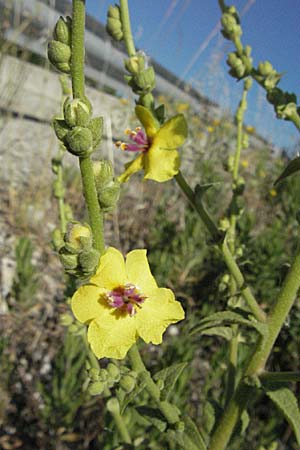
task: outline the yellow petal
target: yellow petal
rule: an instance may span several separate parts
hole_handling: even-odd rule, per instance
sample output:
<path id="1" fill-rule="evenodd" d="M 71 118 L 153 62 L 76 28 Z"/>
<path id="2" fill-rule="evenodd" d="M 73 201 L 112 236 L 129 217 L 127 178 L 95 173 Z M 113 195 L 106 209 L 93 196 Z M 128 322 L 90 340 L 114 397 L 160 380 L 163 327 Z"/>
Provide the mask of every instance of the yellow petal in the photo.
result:
<path id="1" fill-rule="evenodd" d="M 98 287 L 93 285 L 88 284 L 80 287 L 74 294 L 71 301 L 71 307 L 74 315 L 80 322 L 85 323 L 95 318 L 100 316 L 103 312 L 103 305 L 99 301 L 104 290 Z"/>
<path id="2" fill-rule="evenodd" d="M 158 130 L 160 125 L 158 121 L 157 120 L 148 109 L 140 105 L 137 105 L 135 109 L 136 114 L 139 120 L 143 126 L 146 132 L 147 137 L 152 138 L 154 137 Z"/>
<path id="3" fill-rule="evenodd" d="M 117 178 L 121 182 L 126 182 L 131 176 L 132 175 L 142 169 L 143 169 L 144 161 L 144 154 L 140 154 L 139 156 L 132 161 L 126 164 L 125 165 L 125 171 Z"/>
<path id="4" fill-rule="evenodd" d="M 163 288 L 158 288 L 157 291 L 153 292 L 150 298 L 146 299 L 144 303 L 137 313 L 135 317 L 137 324 L 137 331 L 139 336 L 147 343 L 151 342 L 154 344 L 160 344 L 162 341 L 162 336 L 167 327 L 171 324 L 182 320 L 185 316 L 184 311 L 180 303 L 175 300 L 173 292 L 169 289 Z"/>
<path id="5" fill-rule="evenodd" d="M 126 275 L 124 258 L 122 254 L 116 249 L 110 246 L 106 251 L 101 257 L 99 266 L 95 275 L 90 279 L 90 283 L 92 283 L 102 288 L 109 290 L 111 290 L 121 285 L 126 284 L 127 280 Z"/>
<path id="6" fill-rule="evenodd" d="M 122 315 L 116 310 L 111 309 L 105 311 L 105 313 L 99 318 L 90 323 L 88 331 L 88 340 L 95 355 L 99 358 L 107 357 L 108 358 L 123 359 L 130 348 L 137 340 L 136 324 L 135 317 L 131 317 L 128 315 Z"/>
<path id="7" fill-rule="evenodd" d="M 142 294 L 145 294 L 146 296 L 150 295 L 153 290 L 157 288 L 157 284 L 154 278 L 151 273 L 146 254 L 147 254 L 147 250 L 137 249 L 139 250 L 134 250 L 128 253 L 126 257 L 126 269 L 128 280 L 140 289 Z"/>
<path id="8" fill-rule="evenodd" d="M 164 150 L 157 146 L 153 144 L 145 155 L 144 159 L 144 163 L 145 179 L 152 179 L 159 182 L 163 182 L 168 180 L 172 178 L 179 172 L 180 164 L 180 158 L 177 150 Z"/>
<path id="9" fill-rule="evenodd" d="M 173 117 L 164 123 L 164 124 L 159 130 L 156 135 L 154 139 L 153 144 L 158 146 L 162 149 L 176 149 L 183 144 L 188 134 L 188 130 L 186 121 L 183 115 L 180 114 Z"/>

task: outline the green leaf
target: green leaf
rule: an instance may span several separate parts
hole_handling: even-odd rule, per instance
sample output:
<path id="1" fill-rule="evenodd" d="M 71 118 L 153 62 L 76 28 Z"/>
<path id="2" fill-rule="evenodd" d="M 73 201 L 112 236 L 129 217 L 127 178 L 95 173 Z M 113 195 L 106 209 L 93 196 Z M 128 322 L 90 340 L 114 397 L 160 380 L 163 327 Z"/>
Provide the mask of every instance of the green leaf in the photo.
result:
<path id="1" fill-rule="evenodd" d="M 194 190 L 196 201 L 201 201 L 203 196 L 206 192 L 207 190 L 216 185 L 221 184 L 219 183 L 208 183 L 202 185 L 198 184 L 195 186 L 195 190 Z"/>
<path id="2" fill-rule="evenodd" d="M 167 424 L 164 417 L 160 411 L 159 409 L 150 407 L 143 405 L 145 406 L 139 406 L 135 408 L 138 413 L 145 419 L 147 420 L 161 432 L 165 431 L 167 427 Z"/>
<path id="3" fill-rule="evenodd" d="M 288 388 L 283 386 L 279 388 L 272 388 L 269 386 L 262 386 L 267 395 L 279 409 L 283 414 L 293 430 L 297 441 L 298 445 L 300 445 L 300 412 L 296 397 L 292 391 Z"/>
<path id="4" fill-rule="evenodd" d="M 196 425 L 193 421 L 188 415 L 184 419 L 185 427 L 184 434 L 197 446 L 199 450 L 206 450 L 206 445 L 203 438 L 200 433 Z"/>
<path id="5" fill-rule="evenodd" d="M 206 329 L 201 332 L 202 335 L 213 336 L 218 336 L 223 338 L 229 341 L 232 339 L 232 329 L 229 327 L 224 326 L 220 326 L 218 327 L 213 327 Z"/>
<path id="6" fill-rule="evenodd" d="M 177 380 L 183 371 L 186 367 L 188 363 L 185 362 L 183 363 L 174 364 L 156 373 L 153 377 L 155 381 L 156 381 L 160 380 L 164 382 L 164 387 L 161 393 L 161 400 L 168 400 L 169 397 L 174 387 Z"/>
<path id="7" fill-rule="evenodd" d="M 275 187 L 280 181 L 281 181 L 298 171 L 300 170 L 300 156 L 297 156 L 295 159 L 291 160 L 281 174 L 277 179 L 274 184 Z"/>
<path id="8" fill-rule="evenodd" d="M 131 392 L 123 397 L 125 398 L 120 402 L 120 410 L 121 414 L 123 414 L 127 406 L 145 389 L 146 385 L 146 381 L 145 380 L 141 380 L 138 376 L 136 385 L 132 392 Z"/>
<path id="9" fill-rule="evenodd" d="M 250 317 L 251 318 L 245 318 L 245 316 L 234 312 L 228 311 L 224 311 L 215 313 L 203 319 L 189 331 L 191 335 L 201 333 L 205 330 L 227 324 L 235 324 L 244 325 L 248 327 L 252 327 L 262 335 L 266 335 L 268 330 L 266 325 L 256 321 Z"/>

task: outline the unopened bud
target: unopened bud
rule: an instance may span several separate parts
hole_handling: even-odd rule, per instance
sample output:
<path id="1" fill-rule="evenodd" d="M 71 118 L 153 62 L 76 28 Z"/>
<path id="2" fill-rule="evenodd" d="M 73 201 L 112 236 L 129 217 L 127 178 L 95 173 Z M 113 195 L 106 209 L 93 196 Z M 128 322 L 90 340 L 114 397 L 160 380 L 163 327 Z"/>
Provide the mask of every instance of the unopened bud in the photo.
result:
<path id="1" fill-rule="evenodd" d="M 121 20 L 120 9 L 118 5 L 113 6 L 111 4 L 108 9 L 107 18 L 106 30 L 110 35 L 112 37 L 116 40 L 118 41 L 123 39 L 123 35 L 122 24 Z"/>
<path id="2" fill-rule="evenodd" d="M 70 130 L 70 129 L 64 119 L 53 118 L 52 125 L 56 135 L 59 140 L 63 141 L 65 137 Z"/>
<path id="3" fill-rule="evenodd" d="M 136 379 L 130 375 L 124 375 L 120 380 L 120 387 L 127 393 L 128 393 L 132 392 L 135 387 L 136 383 Z"/>
<path id="4" fill-rule="evenodd" d="M 68 223 L 67 227 L 67 231 L 64 237 L 65 242 L 67 250 L 71 252 L 78 253 L 82 250 L 90 250 L 92 246 L 93 239 L 92 232 L 88 224 L 82 224 L 76 221 L 73 221 Z"/>
<path id="5" fill-rule="evenodd" d="M 120 379 L 120 371 L 118 367 L 114 364 L 113 363 L 109 363 L 107 367 L 107 371 L 110 378 L 111 378 L 115 381 L 119 381 Z"/>
<path id="6" fill-rule="evenodd" d="M 118 400 L 116 397 L 112 397 L 107 401 L 106 406 L 108 411 L 113 414 L 119 414 L 120 412 L 120 405 Z"/>
<path id="7" fill-rule="evenodd" d="M 65 137 L 66 142 L 68 151 L 74 155 L 80 157 L 84 158 L 90 155 L 93 151 L 93 139 L 92 132 L 87 128 L 77 126 L 70 130 Z"/>
<path id="8" fill-rule="evenodd" d="M 80 126 L 84 127 L 89 123 L 90 119 L 90 107 L 86 104 L 84 100 L 67 98 L 64 103 L 63 109 L 64 111 L 64 117 L 66 124 L 70 127 Z"/>
<path id="9" fill-rule="evenodd" d="M 65 19 L 61 16 L 58 20 L 55 26 L 53 35 L 54 39 L 66 45 L 71 46 L 71 19 L 72 18 L 68 17 Z"/>
<path id="10" fill-rule="evenodd" d="M 97 382 L 93 382 L 89 385 L 88 390 L 89 394 L 93 396 L 100 395 L 104 391 L 105 387 L 105 383 L 104 383 L 100 381 L 95 381 Z"/>
<path id="11" fill-rule="evenodd" d="M 68 63 L 70 62 L 71 54 L 71 50 L 69 46 L 60 42 L 55 40 L 51 40 L 48 44 L 48 57 L 50 61 L 55 67 L 57 63 Z"/>
<path id="12" fill-rule="evenodd" d="M 87 275 L 85 276 L 91 275 L 95 272 L 97 268 L 99 263 L 100 255 L 99 251 L 93 248 L 89 249 L 91 250 L 86 251 L 82 251 L 78 256 L 78 262 L 83 273 L 83 275 Z"/>
<path id="13" fill-rule="evenodd" d="M 264 61 L 266 62 L 260 62 L 258 66 L 258 70 L 259 74 L 265 77 L 269 75 L 273 70 L 273 66 L 272 65 L 269 61 Z"/>
<path id="14" fill-rule="evenodd" d="M 99 161 L 93 162 L 93 169 L 95 180 L 95 182 L 97 190 L 101 190 L 102 189 L 108 184 L 110 184 L 113 179 L 114 174 L 113 167 L 111 161 L 106 160 L 103 160 Z"/>

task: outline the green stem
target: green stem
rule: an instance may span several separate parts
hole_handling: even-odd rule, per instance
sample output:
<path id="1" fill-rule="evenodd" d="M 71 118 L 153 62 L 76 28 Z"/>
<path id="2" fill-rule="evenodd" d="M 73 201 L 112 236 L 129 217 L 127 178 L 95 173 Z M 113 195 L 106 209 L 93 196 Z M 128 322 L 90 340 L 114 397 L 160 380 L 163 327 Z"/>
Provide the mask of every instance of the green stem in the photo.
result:
<path id="1" fill-rule="evenodd" d="M 200 200 L 196 201 L 194 193 L 184 178 L 180 171 L 175 177 L 175 179 L 192 206 L 197 212 L 211 234 L 215 242 L 219 244 L 221 250 L 227 266 L 234 278 L 241 292 L 253 314 L 260 322 L 265 322 L 265 315 L 256 301 L 249 287 L 246 286 L 244 278 L 233 256 L 228 248 L 226 241 L 223 242 L 223 236 L 214 223 L 203 206 Z"/>
<path id="2" fill-rule="evenodd" d="M 72 89 L 74 98 L 83 98 L 85 91 L 84 66 L 84 42 L 85 20 L 85 0 L 73 0 L 72 3 L 73 6 L 72 11 L 72 33 L 71 56 L 71 69 Z"/>
<path id="3" fill-rule="evenodd" d="M 79 161 L 81 173 L 83 187 L 83 191 L 87 206 L 91 226 L 93 234 L 95 248 L 101 252 L 99 253 L 103 253 L 105 248 L 104 240 L 103 214 L 100 210 L 97 194 L 94 178 L 92 163 L 89 157 L 84 158 L 79 158 Z"/>
<path id="4" fill-rule="evenodd" d="M 189 201 L 192 206 L 196 211 L 206 226 L 212 237 L 216 243 L 220 242 L 223 238 L 223 234 L 219 231 L 215 224 L 203 206 L 201 201 L 197 201 L 197 200 L 193 191 L 188 184 L 182 174 L 180 170 L 179 172 L 175 177 L 175 179 L 181 189 Z"/>
<path id="5" fill-rule="evenodd" d="M 120 10 L 122 26 L 123 34 L 127 52 L 130 58 L 136 55 L 136 52 L 132 34 L 131 30 L 130 19 L 128 4 L 128 0 L 120 0 Z"/>
<path id="6" fill-rule="evenodd" d="M 82 98 L 85 92 L 84 75 L 84 40 L 85 18 L 85 0 L 73 0 L 72 33 L 72 46 L 71 67 L 71 71 L 73 98 Z M 83 187 L 83 191 L 87 207 L 94 240 L 94 247 L 102 253 L 105 248 L 104 242 L 103 221 L 103 213 L 101 212 L 98 200 L 91 160 L 89 156 L 84 158 L 79 158 L 80 169 L 81 173 Z"/>
<path id="7" fill-rule="evenodd" d="M 224 412 L 213 434 L 209 445 L 208 450 L 225 450 L 228 444 L 235 427 L 253 393 L 253 388 L 244 383 L 245 377 L 260 376 L 264 368 L 276 340 L 287 317 L 293 305 L 300 286 L 300 252 L 298 251 L 280 292 L 275 304 L 270 313 L 267 321 L 268 333 L 265 337 L 261 337 L 253 354 L 250 359 L 243 376 L 235 393 Z"/>
<path id="8" fill-rule="evenodd" d="M 116 426 L 121 437 L 123 442 L 129 444 L 133 443 L 132 442 L 131 438 L 123 418 L 119 411 L 110 411 L 111 415 L 112 415 Z"/>
<path id="9" fill-rule="evenodd" d="M 291 372 L 272 372 L 264 371 L 259 375 L 259 379 L 264 382 L 276 383 L 289 382 L 300 382 L 300 372 L 295 372 L 297 371 Z"/>

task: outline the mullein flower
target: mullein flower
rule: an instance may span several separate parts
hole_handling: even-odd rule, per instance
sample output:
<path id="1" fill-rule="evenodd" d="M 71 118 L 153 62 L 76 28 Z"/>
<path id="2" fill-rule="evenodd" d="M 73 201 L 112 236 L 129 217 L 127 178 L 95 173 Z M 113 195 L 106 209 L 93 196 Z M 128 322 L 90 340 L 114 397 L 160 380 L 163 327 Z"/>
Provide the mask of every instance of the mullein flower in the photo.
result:
<path id="1" fill-rule="evenodd" d="M 149 110 L 139 104 L 135 110 L 137 116 L 144 128 L 144 130 L 138 127 L 135 131 L 126 130 L 131 142 L 127 143 L 118 141 L 116 144 L 121 150 L 140 154 L 131 162 L 126 164 L 124 173 L 119 177 L 119 181 L 125 182 L 137 171 L 144 169 L 144 179 L 151 179 L 159 182 L 163 182 L 172 178 L 179 172 L 180 162 L 179 154 L 177 148 L 181 146 L 187 137 L 187 124 L 183 115 L 179 114 L 166 121 L 161 127 L 158 121 Z"/>
<path id="2" fill-rule="evenodd" d="M 72 297 L 72 310 L 75 316 L 79 321 L 88 325 L 88 340 L 95 355 L 99 358 L 105 357 L 110 358 L 123 359 L 130 348 L 140 336 L 146 343 L 161 344 L 163 333 L 170 324 L 178 322 L 184 318 L 184 312 L 180 303 L 175 300 L 173 292 L 166 288 L 159 288 L 150 271 L 146 255 L 146 250 L 134 250 L 127 254 L 126 261 L 117 249 L 110 247 L 103 255 L 95 275 L 90 279 L 89 283 L 80 287 Z"/>

